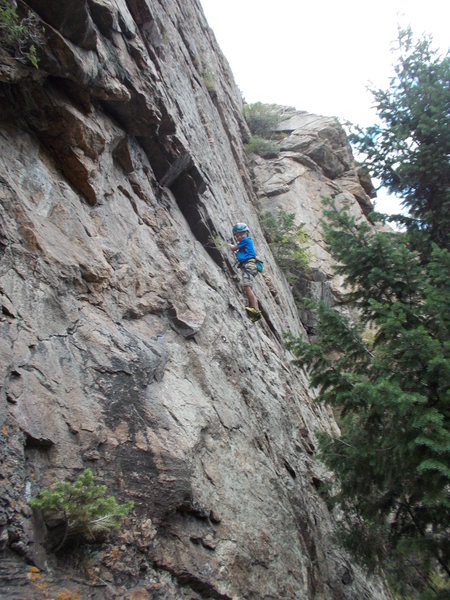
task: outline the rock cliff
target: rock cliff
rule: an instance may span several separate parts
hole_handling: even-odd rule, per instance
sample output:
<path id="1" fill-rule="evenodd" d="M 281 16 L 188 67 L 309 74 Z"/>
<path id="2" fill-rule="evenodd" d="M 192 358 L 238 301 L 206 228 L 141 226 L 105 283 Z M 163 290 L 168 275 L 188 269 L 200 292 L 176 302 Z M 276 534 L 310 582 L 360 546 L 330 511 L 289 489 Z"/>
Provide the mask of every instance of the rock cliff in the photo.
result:
<path id="1" fill-rule="evenodd" d="M 387 599 L 382 583 L 369 580 L 331 540 L 335 521 L 319 491 L 324 469 L 315 458 L 315 431 L 336 429 L 332 415 L 316 403 L 305 373 L 293 367 L 283 344 L 284 331 L 305 337 L 309 315 L 299 315 L 289 285 L 275 263 L 257 218 L 262 209 L 282 207 L 297 214 L 312 236 L 313 269 L 305 287 L 316 296 L 339 294 L 320 230 L 320 196 L 332 196 L 362 216 L 371 207 L 343 131 L 335 121 L 285 108 L 280 156 L 275 159 L 247 158 L 243 144 L 250 137 L 242 113 L 242 99 L 197 0 L 59 0 L 27 0 L 18 4 L 19 11 L 35 10 L 44 33 L 37 71 L 0 50 L 0 329 L 0 433 L 2 457 L 0 516 L 1 598 L 249 599 Z M 45 527 L 27 503 L 43 486 L 74 477 L 88 466 L 120 501 L 132 499 L 136 506 L 124 529 L 105 544 L 54 556 L 45 540 Z M 264 317 L 257 325 L 246 320 L 233 257 L 227 246 L 234 221 L 247 221 L 266 269 L 256 282 Z"/>

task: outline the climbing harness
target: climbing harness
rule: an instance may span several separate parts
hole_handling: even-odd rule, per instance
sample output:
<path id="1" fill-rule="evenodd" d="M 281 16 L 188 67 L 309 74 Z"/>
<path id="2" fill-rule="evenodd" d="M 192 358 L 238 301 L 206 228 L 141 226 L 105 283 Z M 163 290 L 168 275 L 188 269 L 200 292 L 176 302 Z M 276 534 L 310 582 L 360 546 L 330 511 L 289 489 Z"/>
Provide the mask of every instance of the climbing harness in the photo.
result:
<path id="1" fill-rule="evenodd" d="M 256 265 L 257 272 L 261 273 L 263 271 L 264 265 L 263 261 L 259 259 L 255 258 L 251 258 L 243 262 L 239 262 L 238 267 L 239 268 L 245 268 L 246 263 L 255 263 Z"/>

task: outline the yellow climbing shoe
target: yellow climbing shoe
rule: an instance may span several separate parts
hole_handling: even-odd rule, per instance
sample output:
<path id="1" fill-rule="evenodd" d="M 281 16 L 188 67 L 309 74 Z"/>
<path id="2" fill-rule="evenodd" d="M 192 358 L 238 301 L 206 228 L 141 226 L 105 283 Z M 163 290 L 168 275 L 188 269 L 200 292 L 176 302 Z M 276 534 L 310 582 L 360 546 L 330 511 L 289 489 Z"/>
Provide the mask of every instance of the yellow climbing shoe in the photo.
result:
<path id="1" fill-rule="evenodd" d="M 245 309 L 247 314 L 253 322 L 255 322 L 259 320 L 262 316 L 261 310 L 257 310 L 252 307 L 247 306 Z"/>

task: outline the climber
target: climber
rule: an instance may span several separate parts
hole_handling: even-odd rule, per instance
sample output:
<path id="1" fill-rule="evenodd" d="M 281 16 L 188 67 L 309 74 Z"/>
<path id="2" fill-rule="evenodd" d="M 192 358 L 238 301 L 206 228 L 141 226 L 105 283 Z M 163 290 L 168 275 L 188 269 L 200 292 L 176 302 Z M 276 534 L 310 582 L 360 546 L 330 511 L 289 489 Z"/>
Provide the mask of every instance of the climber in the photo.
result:
<path id="1" fill-rule="evenodd" d="M 261 318 L 262 314 L 259 308 L 257 299 L 252 289 L 253 285 L 253 280 L 258 272 L 256 264 L 256 254 L 253 242 L 249 234 L 249 227 L 244 223 L 236 223 L 233 227 L 232 231 L 236 244 L 229 244 L 231 250 L 237 253 L 238 267 L 241 271 L 243 288 L 247 297 L 249 305 L 245 307 L 247 314 L 254 323 Z"/>

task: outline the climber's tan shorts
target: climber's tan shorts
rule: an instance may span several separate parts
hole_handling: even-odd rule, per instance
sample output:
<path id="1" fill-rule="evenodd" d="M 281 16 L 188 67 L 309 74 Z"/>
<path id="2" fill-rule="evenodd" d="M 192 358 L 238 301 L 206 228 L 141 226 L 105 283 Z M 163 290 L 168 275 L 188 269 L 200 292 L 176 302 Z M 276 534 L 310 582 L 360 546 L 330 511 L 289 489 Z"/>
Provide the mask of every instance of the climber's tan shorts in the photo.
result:
<path id="1" fill-rule="evenodd" d="M 240 267 L 242 287 L 244 288 L 247 287 L 253 288 L 253 281 L 258 272 L 255 262 L 248 262 Z"/>

